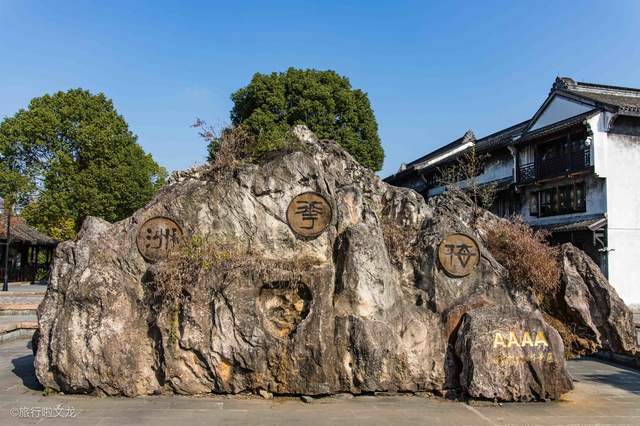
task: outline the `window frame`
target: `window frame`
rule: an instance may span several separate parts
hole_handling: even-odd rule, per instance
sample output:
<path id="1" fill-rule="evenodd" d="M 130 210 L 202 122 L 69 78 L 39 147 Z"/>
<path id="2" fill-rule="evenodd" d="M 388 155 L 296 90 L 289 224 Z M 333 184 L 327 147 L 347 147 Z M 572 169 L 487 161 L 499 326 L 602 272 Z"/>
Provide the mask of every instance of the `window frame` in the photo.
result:
<path id="1" fill-rule="evenodd" d="M 537 212 L 531 212 L 531 216 L 543 217 L 547 217 L 571 214 L 582 213 L 586 212 L 586 193 L 587 187 L 585 181 L 579 181 L 566 184 L 557 185 L 534 192 L 538 207 Z"/>

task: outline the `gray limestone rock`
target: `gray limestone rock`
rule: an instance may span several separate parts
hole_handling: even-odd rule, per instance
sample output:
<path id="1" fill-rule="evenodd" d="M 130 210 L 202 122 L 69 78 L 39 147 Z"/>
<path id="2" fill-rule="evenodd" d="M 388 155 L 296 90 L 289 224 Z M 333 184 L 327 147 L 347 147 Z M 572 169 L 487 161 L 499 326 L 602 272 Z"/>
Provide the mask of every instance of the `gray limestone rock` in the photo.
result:
<path id="1" fill-rule="evenodd" d="M 487 306 L 467 312 L 460 327 L 455 348 L 462 365 L 460 380 L 463 391 L 473 398 L 493 399 L 504 401 L 522 401 L 555 399 L 573 388 L 571 378 L 566 370 L 563 343 L 558 332 L 546 323 L 539 312 L 522 310 L 514 307 Z"/>
<path id="2" fill-rule="evenodd" d="M 603 349 L 619 353 L 632 354 L 637 351 L 634 333 L 633 316 L 631 311 L 624 303 L 593 260 L 582 251 L 568 243 L 561 246 L 561 297 L 557 298 L 558 304 L 555 311 L 564 324 L 572 324 L 574 329 L 581 338 L 573 343 L 572 351 L 578 353 L 588 353 L 597 349 Z"/>
<path id="3" fill-rule="evenodd" d="M 267 399 L 268 400 L 273 398 L 273 394 L 270 392 L 263 389 L 260 389 L 259 388 L 258 393 L 263 399 Z"/>
<path id="4" fill-rule="evenodd" d="M 310 149 L 276 155 L 262 164 L 246 164 L 213 179 L 207 165 L 176 174 L 148 205 L 129 218 L 113 224 L 89 217 L 75 240 L 61 243 L 56 252 L 50 287 L 38 311 L 39 325 L 35 363 L 37 377 L 45 387 L 68 393 L 135 396 L 170 392 L 184 394 L 257 392 L 263 390 L 273 394 L 319 396 L 339 393 L 430 392 L 444 394 L 461 389 L 473 396 L 491 398 L 496 391 L 501 399 L 554 398 L 571 387 L 563 367 L 562 346 L 555 331 L 534 314 L 518 314 L 513 318 L 526 329 L 534 324 L 545 329 L 558 369 L 542 370 L 543 383 L 535 384 L 536 369 L 528 362 L 496 374 L 494 384 L 481 381 L 479 371 L 490 371 L 491 365 L 483 365 L 482 352 L 490 329 L 504 327 L 504 318 L 481 313 L 501 305 L 510 316 L 516 307 L 533 313 L 531 298 L 511 290 L 505 271 L 484 246 L 482 228 L 472 226 L 471 209 L 465 197 L 445 196 L 426 201 L 414 191 L 385 184 L 374 173 L 358 165 L 337 143 L 319 140 L 302 127 L 294 133 Z M 158 216 L 170 218 L 180 226 L 187 241 L 208 241 L 217 249 L 207 253 L 218 261 L 194 257 L 184 278 L 172 283 L 177 288 L 175 299 L 158 292 L 159 277 L 169 262 L 148 263 L 135 246 L 138 232 L 143 222 Z M 310 191 L 318 192 L 333 206 L 330 226 L 317 238 L 299 237 L 287 224 L 286 209 L 296 195 Z M 463 232 L 478 240 L 480 260 L 475 270 L 463 279 L 446 275 L 436 259 L 437 245 L 451 232 Z"/>

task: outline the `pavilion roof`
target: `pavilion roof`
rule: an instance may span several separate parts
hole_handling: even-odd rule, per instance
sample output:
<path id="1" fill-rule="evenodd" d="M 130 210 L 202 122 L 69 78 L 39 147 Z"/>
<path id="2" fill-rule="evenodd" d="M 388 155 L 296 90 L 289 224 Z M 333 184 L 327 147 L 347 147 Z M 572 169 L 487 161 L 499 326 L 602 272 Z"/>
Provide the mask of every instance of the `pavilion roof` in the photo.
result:
<path id="1" fill-rule="evenodd" d="M 11 219 L 10 231 L 12 241 L 26 242 L 34 245 L 51 246 L 57 245 L 58 241 L 41 232 L 27 224 L 23 219 L 18 216 L 13 216 Z M 7 225 L 7 219 L 5 215 L 0 218 L 0 240 L 7 240 Z"/>

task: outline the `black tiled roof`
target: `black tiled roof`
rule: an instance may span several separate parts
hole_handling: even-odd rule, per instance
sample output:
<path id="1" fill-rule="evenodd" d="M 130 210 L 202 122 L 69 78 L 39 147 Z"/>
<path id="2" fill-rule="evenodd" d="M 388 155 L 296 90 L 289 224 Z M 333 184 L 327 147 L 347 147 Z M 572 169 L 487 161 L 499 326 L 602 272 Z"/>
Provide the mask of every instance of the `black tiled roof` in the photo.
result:
<path id="1" fill-rule="evenodd" d="M 418 165 L 445 153 L 470 140 L 475 142 L 476 149 L 480 152 L 490 152 L 520 142 L 565 129 L 579 124 L 603 108 L 621 113 L 630 112 L 636 115 L 640 114 L 640 89 L 581 82 L 576 82 L 572 79 L 567 77 L 557 77 L 553 85 L 549 96 L 543 105 L 532 118 L 479 139 L 475 140 L 471 131 L 467 131 L 464 136 L 405 165 L 405 168 L 393 175 L 389 176 L 385 180 L 392 181 L 410 174 L 412 170 L 419 169 Z M 588 104 L 593 105 L 593 109 L 584 113 L 533 131 L 528 130 L 550 101 L 553 95 L 565 96 L 584 101 Z M 451 159 L 457 157 L 452 155 Z"/>
<path id="2" fill-rule="evenodd" d="M 58 241 L 44 234 L 27 224 L 19 217 L 13 216 L 11 219 L 11 224 L 10 228 L 12 241 L 26 242 L 36 245 L 34 244 L 49 246 L 53 246 L 57 245 Z M 6 240 L 6 227 L 7 219 L 5 215 L 0 218 L 0 239 Z"/>
<path id="3" fill-rule="evenodd" d="M 429 160 L 438 156 L 446 152 L 451 150 L 460 145 L 462 145 L 470 141 L 475 141 L 475 136 L 471 130 L 468 130 L 463 136 L 415 160 L 411 162 L 406 165 L 407 167 L 416 165 Z"/>
<path id="4" fill-rule="evenodd" d="M 603 219 L 605 219 L 605 216 L 601 214 L 595 215 L 589 215 L 589 217 L 576 218 L 571 220 L 559 223 L 555 223 L 551 224 L 532 226 L 536 229 L 545 229 L 549 231 L 554 233 L 561 232 L 565 232 L 587 230 L 591 230 L 593 225 L 599 222 Z"/>
<path id="5" fill-rule="evenodd" d="M 501 148 L 512 144 L 514 139 L 515 138 L 520 136 L 522 132 L 527 126 L 531 120 L 527 120 L 479 139 L 476 143 L 476 149 L 479 151 L 489 151 Z"/>
<path id="6" fill-rule="evenodd" d="M 640 110 L 640 89 L 582 82 L 578 82 L 566 77 L 560 78 L 559 76 L 552 87 L 552 94 L 554 90 L 559 94 L 566 93 L 599 103 L 627 110 Z"/>
<path id="7" fill-rule="evenodd" d="M 463 137 L 457 139 L 452 142 L 413 161 L 407 164 L 405 169 L 398 172 L 384 179 L 386 181 L 391 181 L 409 174 L 419 164 L 434 158 L 470 141 L 475 142 L 476 149 L 480 152 L 486 152 L 495 150 L 513 144 L 513 138 L 521 134 L 522 130 L 528 125 L 529 120 L 527 120 L 479 139 L 475 140 L 472 130 L 468 130 Z M 457 154 L 446 159 L 453 160 L 466 151 L 461 151 Z M 431 165 L 435 167 L 438 163 Z"/>

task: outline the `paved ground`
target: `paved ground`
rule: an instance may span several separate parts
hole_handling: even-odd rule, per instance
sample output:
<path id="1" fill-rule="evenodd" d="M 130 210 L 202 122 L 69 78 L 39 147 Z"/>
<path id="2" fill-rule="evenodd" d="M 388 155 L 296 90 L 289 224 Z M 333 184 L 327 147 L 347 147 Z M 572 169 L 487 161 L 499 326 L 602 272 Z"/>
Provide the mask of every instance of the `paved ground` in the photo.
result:
<path id="1" fill-rule="evenodd" d="M 9 283 L 9 291 L 0 291 L 0 344 L 18 338 L 23 338 L 32 334 L 37 325 L 36 309 L 43 299 L 47 286 L 43 284 L 17 283 Z"/>
<path id="2" fill-rule="evenodd" d="M 3 325 L 9 324 L 13 322 L 28 321 L 33 321 L 37 322 L 37 314 L 18 312 L 17 314 L 11 315 L 0 314 L 0 326 Z"/>
<path id="3" fill-rule="evenodd" d="M 15 328 L 21 328 L 20 325 L 27 323 L 33 324 L 37 324 L 37 316 L 32 314 L 30 315 L 0 315 L 0 332 L 10 329 Z"/>
<path id="4" fill-rule="evenodd" d="M 8 284 L 9 292 L 30 292 L 45 293 L 47 286 L 47 282 L 38 282 L 34 283 L 24 282 L 18 282 L 16 283 L 12 282 Z"/>
<path id="5" fill-rule="evenodd" d="M 436 424 L 463 425 L 550 424 L 640 424 L 640 372 L 621 368 L 592 360 L 572 361 L 569 367 L 576 381 L 576 389 L 559 402 L 541 403 L 517 403 L 498 405 L 490 403 L 476 403 L 472 405 L 460 402 L 411 396 L 359 397 L 349 400 L 326 398 L 306 404 L 295 398 L 278 398 L 269 401 L 251 397 L 186 397 L 174 396 L 127 398 L 100 398 L 65 395 L 43 396 L 33 372 L 33 358 L 26 339 L 0 344 L 0 425 L 23 424 L 98 424 L 102 425 L 147 424 L 161 425 L 170 424 L 190 425 L 289 424 L 365 425 Z M 20 417 L 22 408 L 22 415 L 37 413 L 38 408 L 49 418 Z"/>
<path id="6" fill-rule="evenodd" d="M 23 284 L 9 283 L 9 291 L 0 291 L 0 316 L 17 315 L 34 315 L 37 308 L 44 296 L 47 286 L 40 284 Z"/>

